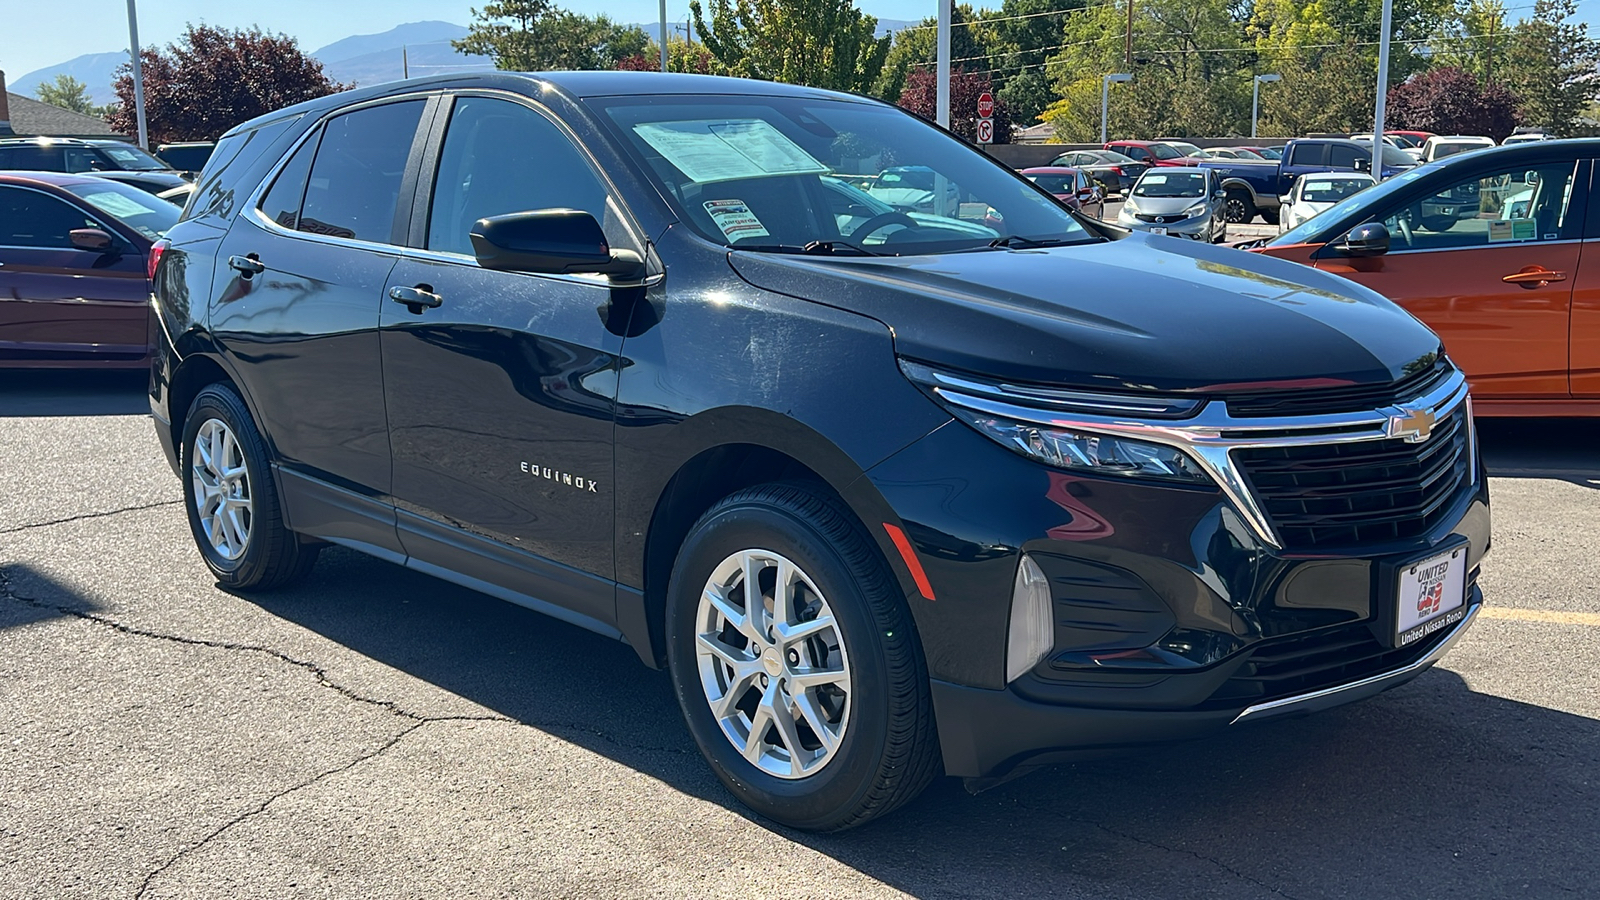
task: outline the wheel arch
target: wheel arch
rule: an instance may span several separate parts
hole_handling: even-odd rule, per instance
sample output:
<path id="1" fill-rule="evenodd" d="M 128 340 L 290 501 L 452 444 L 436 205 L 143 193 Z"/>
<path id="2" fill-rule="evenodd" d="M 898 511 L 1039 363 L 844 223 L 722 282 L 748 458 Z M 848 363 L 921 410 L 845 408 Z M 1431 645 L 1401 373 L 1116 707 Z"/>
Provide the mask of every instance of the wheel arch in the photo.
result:
<path id="1" fill-rule="evenodd" d="M 917 592 L 913 577 L 882 524 L 899 524 L 898 518 L 864 473 L 865 469 L 825 437 L 786 415 L 750 408 L 737 410 L 713 410 L 694 418 L 709 420 L 734 418 L 747 425 L 760 423 L 762 427 L 732 429 L 740 435 L 758 434 L 775 440 L 706 439 L 674 455 L 681 459 L 654 497 L 642 543 L 635 549 L 620 541 L 618 551 L 640 553 L 642 589 L 620 588 L 618 598 L 618 623 L 645 663 L 660 669 L 665 663 L 665 626 L 667 591 L 678 550 L 696 522 L 720 500 L 740 490 L 760 484 L 779 482 L 808 485 L 834 497 L 856 518 L 908 598 Z M 680 424 L 676 430 L 698 431 L 692 419 Z M 723 420 L 714 431 L 726 434 Z"/>

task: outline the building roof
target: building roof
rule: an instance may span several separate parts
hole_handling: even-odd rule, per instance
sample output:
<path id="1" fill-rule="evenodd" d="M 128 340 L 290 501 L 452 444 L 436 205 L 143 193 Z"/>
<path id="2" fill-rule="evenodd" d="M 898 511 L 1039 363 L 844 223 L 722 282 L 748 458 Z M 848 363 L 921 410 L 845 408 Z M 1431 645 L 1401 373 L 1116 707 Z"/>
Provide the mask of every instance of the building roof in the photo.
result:
<path id="1" fill-rule="evenodd" d="M 7 92 L 11 132 L 19 136 L 94 137 L 116 138 L 121 136 L 102 119 L 47 104 L 16 93 Z"/>

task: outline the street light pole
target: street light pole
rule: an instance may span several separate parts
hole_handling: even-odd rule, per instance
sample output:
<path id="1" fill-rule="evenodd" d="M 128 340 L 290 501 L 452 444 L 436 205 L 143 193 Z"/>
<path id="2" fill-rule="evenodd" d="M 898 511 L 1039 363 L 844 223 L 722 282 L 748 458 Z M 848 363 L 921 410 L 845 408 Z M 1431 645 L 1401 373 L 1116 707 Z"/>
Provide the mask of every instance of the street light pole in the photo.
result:
<path id="1" fill-rule="evenodd" d="M 954 0 L 938 0 L 936 45 L 936 123 L 945 128 L 950 128 L 951 46 L 951 27 L 952 11 L 951 6 Z"/>
<path id="2" fill-rule="evenodd" d="M 132 75 L 134 90 L 135 113 L 138 143 L 142 149 L 149 150 L 142 70 L 141 50 L 138 37 L 137 26 L 136 0 L 127 0 Z"/>
<path id="3" fill-rule="evenodd" d="M 660 0 L 660 48 L 661 54 L 660 61 L 661 71 L 664 73 L 668 71 L 668 26 L 666 0 Z"/>
<path id="4" fill-rule="evenodd" d="M 1252 119 L 1250 137 L 1253 139 L 1257 137 L 1257 126 L 1258 120 L 1260 84 L 1265 83 L 1276 82 L 1282 79 L 1280 74 L 1270 73 L 1257 75 L 1253 78 Z"/>
<path id="5" fill-rule="evenodd" d="M 1115 82 L 1121 83 L 1131 81 L 1133 76 L 1127 73 L 1115 73 L 1104 76 L 1102 84 L 1101 132 L 1100 137 L 1103 146 L 1108 140 L 1109 84 Z"/>
<path id="6" fill-rule="evenodd" d="M 1382 179 L 1383 136 L 1385 131 L 1386 98 L 1392 18 L 1392 0 L 1383 0 L 1382 9 L 1374 125 L 1372 174 L 1374 178 Z"/>

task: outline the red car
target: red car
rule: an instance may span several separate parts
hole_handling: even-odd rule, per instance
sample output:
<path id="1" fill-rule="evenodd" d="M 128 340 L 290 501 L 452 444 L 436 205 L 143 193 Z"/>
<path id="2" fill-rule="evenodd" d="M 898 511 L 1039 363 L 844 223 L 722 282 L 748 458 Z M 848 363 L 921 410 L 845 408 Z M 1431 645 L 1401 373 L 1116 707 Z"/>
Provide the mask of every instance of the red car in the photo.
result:
<path id="1" fill-rule="evenodd" d="M 72 367 L 141 368 L 148 365 L 151 250 L 157 239 L 179 219 L 179 208 L 140 189 L 90 175 L 40 172 L 0 172 L 0 367 Z"/>
<path id="2" fill-rule="evenodd" d="M 1097 218 L 1104 218 L 1104 201 L 1102 191 L 1085 171 L 1073 167 L 1049 166 L 1024 169 L 1019 173 L 1051 194 L 1066 206 Z"/>
<path id="3" fill-rule="evenodd" d="M 1186 166 L 1187 153 L 1167 142 L 1157 141 L 1118 140 L 1107 142 L 1102 149 L 1117 151 L 1139 162 L 1158 167 L 1173 166 Z"/>

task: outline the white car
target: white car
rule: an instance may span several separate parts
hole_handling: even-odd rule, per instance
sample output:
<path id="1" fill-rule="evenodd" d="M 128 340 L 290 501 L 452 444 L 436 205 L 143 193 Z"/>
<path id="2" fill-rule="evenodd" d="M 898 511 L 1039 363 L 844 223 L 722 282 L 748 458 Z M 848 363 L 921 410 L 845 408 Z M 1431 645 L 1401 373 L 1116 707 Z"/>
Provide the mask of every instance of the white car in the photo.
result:
<path id="1" fill-rule="evenodd" d="M 1459 135 L 1447 136 L 1435 135 L 1424 142 L 1420 156 L 1420 162 L 1427 163 L 1456 154 L 1496 146 L 1492 138 L 1480 136 L 1467 136 Z"/>
<path id="2" fill-rule="evenodd" d="M 1280 232 L 1286 232 L 1352 195 L 1376 183 L 1371 174 L 1348 172 L 1308 173 L 1297 179 L 1289 195 L 1281 199 Z"/>
<path id="3" fill-rule="evenodd" d="M 1552 136 L 1544 132 L 1536 131 L 1515 133 L 1505 138 L 1501 143 L 1502 146 L 1524 143 L 1551 140 Z"/>

